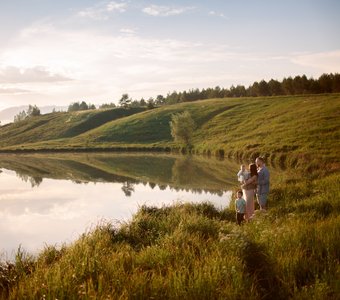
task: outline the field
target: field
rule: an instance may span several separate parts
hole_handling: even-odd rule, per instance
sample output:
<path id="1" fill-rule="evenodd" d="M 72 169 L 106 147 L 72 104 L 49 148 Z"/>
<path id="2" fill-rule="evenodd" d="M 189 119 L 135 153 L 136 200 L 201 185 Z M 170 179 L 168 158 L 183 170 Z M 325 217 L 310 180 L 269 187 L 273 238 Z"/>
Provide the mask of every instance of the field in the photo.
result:
<path id="1" fill-rule="evenodd" d="M 267 212 L 257 212 L 255 218 L 250 222 L 241 226 L 236 226 L 233 206 L 218 212 L 210 203 L 196 204 L 181 204 L 164 208 L 142 207 L 129 223 L 116 224 L 109 220 L 95 226 L 71 245 L 59 247 L 48 245 L 36 258 L 19 248 L 14 262 L 2 262 L 0 269 L 0 292 L 2 299 L 338 299 L 340 292 L 340 225 L 339 208 L 340 180 L 339 171 L 340 95 L 325 95 L 209 100 L 163 107 L 134 114 L 110 121 L 70 137 L 50 136 L 41 142 L 35 138 L 27 121 L 25 132 L 17 123 L 0 128 L 1 150 L 68 150 L 82 149 L 149 150 L 154 149 L 161 150 L 186 151 L 183 145 L 174 144 L 170 134 L 169 123 L 172 114 L 186 110 L 190 111 L 197 125 L 193 140 L 193 153 L 198 154 L 226 156 L 246 163 L 259 154 L 265 156 L 269 166 L 278 166 L 287 171 L 271 179 L 270 206 Z M 25 134 L 32 136 L 31 140 L 24 139 Z"/>

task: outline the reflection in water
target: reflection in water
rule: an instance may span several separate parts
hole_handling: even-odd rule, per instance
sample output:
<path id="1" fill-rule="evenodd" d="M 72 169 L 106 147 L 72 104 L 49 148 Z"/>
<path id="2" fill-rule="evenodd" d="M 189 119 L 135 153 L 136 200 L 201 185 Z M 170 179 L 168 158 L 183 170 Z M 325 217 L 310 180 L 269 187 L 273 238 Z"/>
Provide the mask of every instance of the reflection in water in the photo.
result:
<path id="1" fill-rule="evenodd" d="M 152 206 L 170 205 L 177 201 L 185 201 L 196 202 L 209 201 L 220 208 L 227 206 L 231 195 L 230 189 L 235 185 L 238 166 L 231 162 L 212 159 L 207 160 L 199 157 L 192 157 L 168 155 L 112 154 L 103 154 L 9 155 L 0 155 L 0 251 L 7 253 L 7 258 L 21 244 L 24 249 L 34 253 L 46 244 L 60 244 L 74 240 L 87 229 L 102 220 L 127 220 L 144 204 Z"/>
<path id="2" fill-rule="evenodd" d="M 133 184 L 127 181 L 128 182 L 124 182 L 122 188 L 121 188 L 125 195 L 126 196 L 128 197 L 131 196 L 132 192 L 134 192 L 134 188 Z"/>
<path id="3" fill-rule="evenodd" d="M 26 174 L 21 174 L 21 173 L 17 171 L 16 175 L 22 180 L 25 182 L 30 182 L 32 188 L 36 186 L 37 187 L 42 183 L 43 179 L 43 178 L 39 176 L 33 177 L 31 177 Z"/>
<path id="4" fill-rule="evenodd" d="M 122 184 L 122 189 L 126 190 L 127 183 L 131 184 L 136 183 L 151 183 L 151 185 L 166 186 L 187 190 L 200 192 L 207 191 L 211 193 L 220 193 L 235 185 L 235 172 L 236 164 L 229 161 L 220 161 L 213 159 L 204 159 L 200 157 L 167 155 L 113 154 L 101 154 L 94 154 L 22 155 L 0 155 L 0 167 L 15 171 L 18 177 L 26 182 L 29 181 L 33 187 L 40 185 L 44 178 L 72 180 L 76 184 L 92 182 L 118 182 Z"/>

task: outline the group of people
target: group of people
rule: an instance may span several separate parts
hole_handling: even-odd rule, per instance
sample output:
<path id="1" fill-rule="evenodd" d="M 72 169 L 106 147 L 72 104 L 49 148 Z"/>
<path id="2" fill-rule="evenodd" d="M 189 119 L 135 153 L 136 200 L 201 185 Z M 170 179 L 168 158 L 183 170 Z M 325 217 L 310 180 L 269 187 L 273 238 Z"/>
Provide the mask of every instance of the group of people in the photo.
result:
<path id="1" fill-rule="evenodd" d="M 267 209 L 267 199 L 269 191 L 269 183 L 270 175 L 268 170 L 262 157 L 256 157 L 255 163 L 251 163 L 248 170 L 246 170 L 245 165 L 241 165 L 240 170 L 237 175 L 238 176 L 238 180 L 241 184 L 241 189 L 237 191 L 236 199 L 235 203 L 236 217 L 237 223 L 240 225 L 244 220 L 249 221 L 253 217 L 255 209 L 255 194 L 261 211 Z"/>

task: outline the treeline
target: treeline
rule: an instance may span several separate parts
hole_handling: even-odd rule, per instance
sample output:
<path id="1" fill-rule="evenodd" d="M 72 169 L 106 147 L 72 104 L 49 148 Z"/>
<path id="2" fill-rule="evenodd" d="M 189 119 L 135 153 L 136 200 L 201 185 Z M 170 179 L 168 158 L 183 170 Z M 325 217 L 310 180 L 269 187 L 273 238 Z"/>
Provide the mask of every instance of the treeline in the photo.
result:
<path id="1" fill-rule="evenodd" d="M 168 93 L 166 97 L 159 95 L 154 100 L 156 105 L 167 104 L 172 104 L 182 102 L 187 102 L 213 98 L 236 97 L 249 97 L 270 96 L 289 95 L 310 94 L 333 93 L 340 93 L 340 74 L 336 73 L 334 74 L 323 74 L 318 79 L 308 78 L 305 76 L 307 75 L 285 78 L 281 81 L 272 79 L 268 81 L 263 80 L 259 82 L 255 82 L 247 88 L 242 85 L 232 86 L 228 89 L 219 87 L 203 89 L 202 90 L 196 89 L 188 90 L 190 91 Z"/>
<path id="2" fill-rule="evenodd" d="M 232 86 L 228 89 L 219 87 L 203 89 L 192 89 L 188 91 L 179 92 L 175 91 L 169 93 L 165 96 L 161 95 L 147 99 L 134 100 L 125 93 L 118 101 L 118 105 L 112 102 L 100 105 L 98 109 L 105 109 L 114 108 L 118 106 L 125 108 L 132 107 L 145 107 L 151 109 L 157 106 L 168 105 L 184 102 L 188 102 L 207 99 L 231 97 L 248 97 L 271 96 L 289 95 L 310 94 L 333 93 L 340 93 L 340 74 L 322 74 L 318 79 L 311 78 L 307 78 L 306 75 L 285 78 L 281 81 L 272 79 L 268 81 L 262 80 L 259 82 L 255 82 L 247 88 L 243 85 Z M 80 103 L 78 102 L 70 104 L 68 111 L 95 109 L 95 105 L 86 104 L 84 101 Z"/>
<path id="3" fill-rule="evenodd" d="M 311 78 L 307 78 L 306 75 L 285 78 L 281 81 L 272 79 L 268 81 L 262 80 L 259 82 L 255 82 L 247 88 L 243 85 L 232 86 L 228 89 L 219 87 L 203 89 L 201 90 L 197 88 L 181 92 L 173 91 L 165 96 L 161 95 L 147 99 L 134 100 L 126 93 L 122 95 L 117 104 L 112 102 L 98 106 L 99 109 L 105 109 L 114 108 L 118 106 L 123 108 L 136 107 L 144 107 L 151 109 L 158 106 L 169 105 L 184 102 L 188 102 L 207 99 L 233 97 L 248 97 L 271 96 L 289 95 L 310 94 L 335 93 L 340 93 L 340 73 L 323 74 L 317 79 Z M 14 122 L 21 121 L 31 116 L 40 115 L 40 110 L 35 106 L 30 105 L 28 111 L 23 111 L 14 117 Z M 84 101 L 81 102 L 74 102 L 69 105 L 68 112 L 90 110 L 98 108 L 93 104 L 88 104 Z"/>
<path id="4" fill-rule="evenodd" d="M 128 94 L 123 94 L 122 98 L 119 101 L 119 105 L 123 107 L 136 107 L 140 106 L 145 107 L 152 108 L 156 106 L 169 105 L 184 102 L 196 101 L 206 99 L 232 97 L 250 97 L 269 96 L 292 95 L 307 94 L 340 93 L 340 74 L 336 73 L 334 74 L 323 74 L 317 79 L 311 78 L 307 78 L 306 75 L 285 78 L 281 81 L 272 79 L 268 81 L 262 80 L 259 82 L 255 82 L 247 88 L 243 85 L 232 86 L 228 89 L 217 86 L 215 88 L 199 89 L 192 89 L 188 91 L 179 92 L 175 91 L 169 93 L 165 96 L 159 95 L 154 98 L 152 97 L 147 100 L 143 99 L 139 100 L 134 100 L 128 97 Z M 100 107 L 100 108 L 104 108 L 105 104 Z"/>
<path id="5" fill-rule="evenodd" d="M 38 116 L 40 115 L 40 109 L 35 105 L 29 105 L 28 109 L 20 112 L 16 115 L 14 117 L 14 122 L 19 122 L 31 117 Z"/>
<path id="6" fill-rule="evenodd" d="M 88 104 L 84 101 L 80 102 L 76 102 L 72 103 L 68 106 L 68 112 L 79 111 L 89 110 L 96 109 L 96 106 L 93 104 Z"/>
<path id="7" fill-rule="evenodd" d="M 118 106 L 125 108 L 132 107 L 145 107 L 151 109 L 157 106 L 168 105 L 184 102 L 188 102 L 207 99 L 231 97 L 248 97 L 271 96 L 290 95 L 309 94 L 336 93 L 340 93 L 340 73 L 331 74 L 323 74 L 317 79 L 311 78 L 307 78 L 306 75 L 285 78 L 281 81 L 272 79 L 268 81 L 262 80 L 254 83 L 248 87 L 242 85 L 232 86 L 228 89 L 219 87 L 203 89 L 201 90 L 197 88 L 181 92 L 173 91 L 165 96 L 161 95 L 147 99 L 134 100 L 126 93 L 119 99 L 117 104 L 112 102 L 100 105 L 98 109 L 105 109 L 114 108 Z M 76 111 L 80 110 L 97 109 L 94 105 L 88 104 L 83 101 L 81 103 L 77 102 L 73 103 L 69 106 L 68 111 Z"/>

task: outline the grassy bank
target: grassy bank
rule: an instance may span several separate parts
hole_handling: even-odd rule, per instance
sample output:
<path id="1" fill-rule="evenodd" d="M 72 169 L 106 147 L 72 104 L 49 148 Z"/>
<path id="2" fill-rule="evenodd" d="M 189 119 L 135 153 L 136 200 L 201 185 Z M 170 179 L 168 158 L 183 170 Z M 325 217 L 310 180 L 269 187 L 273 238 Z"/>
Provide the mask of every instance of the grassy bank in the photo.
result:
<path id="1" fill-rule="evenodd" d="M 340 291 L 339 283 L 340 233 L 339 203 L 340 181 L 337 173 L 321 179 L 311 180 L 295 177 L 274 179 L 270 200 L 271 207 L 267 213 L 257 214 L 253 221 L 240 227 L 235 224 L 233 208 L 217 211 L 211 204 L 180 204 L 164 208 L 142 207 L 129 223 L 119 224 L 103 223 L 84 234 L 72 245 L 60 247 L 48 246 L 35 258 L 19 249 L 14 263 L 2 263 L 0 270 L 1 295 L 4 299 L 161 299 L 336 299 Z"/>

